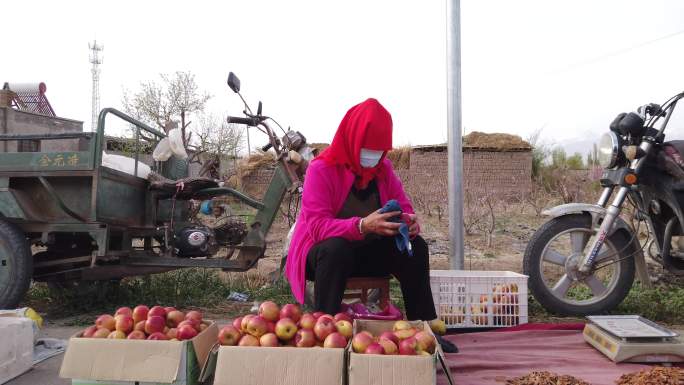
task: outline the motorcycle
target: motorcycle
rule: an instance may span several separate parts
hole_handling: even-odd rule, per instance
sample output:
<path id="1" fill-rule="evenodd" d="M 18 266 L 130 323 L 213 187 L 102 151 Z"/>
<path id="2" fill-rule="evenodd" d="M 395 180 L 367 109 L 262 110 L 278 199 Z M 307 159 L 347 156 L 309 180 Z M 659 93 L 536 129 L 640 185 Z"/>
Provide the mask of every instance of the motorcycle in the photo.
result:
<path id="1" fill-rule="evenodd" d="M 604 170 L 600 182 L 603 189 L 597 203 L 571 203 L 553 207 L 543 213 L 552 218 L 536 231 L 529 242 L 523 258 L 523 272 L 529 276 L 529 288 L 534 297 L 544 308 L 553 313 L 578 316 L 602 313 L 612 310 L 622 302 L 629 292 L 637 275 L 643 286 L 650 287 L 651 283 L 646 264 L 645 253 L 674 275 L 684 276 L 684 162 L 680 154 L 684 154 L 684 141 L 665 142 L 664 132 L 679 100 L 684 98 L 684 92 L 676 95 L 661 105 L 652 103 L 639 107 L 636 112 L 620 113 L 611 124 L 609 132 L 603 134 L 598 145 L 599 163 Z M 629 208 L 631 219 L 620 214 Z M 672 247 L 673 237 L 677 237 L 676 248 Z M 639 239 L 642 233 L 646 234 L 645 239 Z"/>

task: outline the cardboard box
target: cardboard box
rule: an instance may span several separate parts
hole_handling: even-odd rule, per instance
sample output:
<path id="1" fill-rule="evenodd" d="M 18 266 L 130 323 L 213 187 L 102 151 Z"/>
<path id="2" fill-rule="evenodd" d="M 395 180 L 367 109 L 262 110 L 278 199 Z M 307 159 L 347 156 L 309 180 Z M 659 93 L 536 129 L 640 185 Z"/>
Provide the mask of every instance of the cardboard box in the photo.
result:
<path id="1" fill-rule="evenodd" d="M 334 349 L 317 347 L 307 348 L 283 347 L 254 347 L 220 346 L 218 351 L 213 385 L 259 385 L 263 384 L 276 385 L 344 385 L 345 365 L 345 349 Z"/>
<path id="2" fill-rule="evenodd" d="M 0 317 L 0 339 L 2 342 L 0 345 L 0 385 L 22 374 L 30 369 L 33 365 L 34 332 L 33 327 L 34 323 L 31 319 L 23 317 Z"/>
<path id="3" fill-rule="evenodd" d="M 156 385 L 161 384 L 184 385 L 198 385 L 201 371 L 207 360 L 210 350 L 217 340 L 218 328 L 213 322 L 208 322 L 209 326 L 192 340 L 184 341 L 159 341 L 80 338 L 80 333 L 71 338 L 61 366 L 60 377 L 72 379 L 72 385 Z"/>
<path id="4" fill-rule="evenodd" d="M 349 345 L 347 349 L 348 359 L 348 385 L 403 385 L 436 384 L 436 369 L 439 364 L 445 371 L 449 382 L 453 384 L 450 373 L 438 344 L 436 351 L 432 356 L 376 355 L 355 353 Z M 354 335 L 361 331 L 367 331 L 377 336 L 386 331 L 392 331 L 395 321 L 354 320 Z M 425 321 L 410 321 L 412 325 L 421 330 L 425 330 L 432 334 L 430 327 Z"/>

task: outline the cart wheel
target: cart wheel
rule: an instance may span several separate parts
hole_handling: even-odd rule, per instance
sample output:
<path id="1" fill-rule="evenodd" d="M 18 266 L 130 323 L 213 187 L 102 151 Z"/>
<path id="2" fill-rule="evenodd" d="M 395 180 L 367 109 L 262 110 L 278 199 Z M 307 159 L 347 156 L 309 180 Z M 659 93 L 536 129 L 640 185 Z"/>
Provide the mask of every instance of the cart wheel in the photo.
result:
<path id="1" fill-rule="evenodd" d="M 9 309 L 16 308 L 29 288 L 33 272 L 33 263 L 28 243 L 26 238 L 22 231 L 14 225 L 3 220 L 0 220 L 0 309 Z"/>

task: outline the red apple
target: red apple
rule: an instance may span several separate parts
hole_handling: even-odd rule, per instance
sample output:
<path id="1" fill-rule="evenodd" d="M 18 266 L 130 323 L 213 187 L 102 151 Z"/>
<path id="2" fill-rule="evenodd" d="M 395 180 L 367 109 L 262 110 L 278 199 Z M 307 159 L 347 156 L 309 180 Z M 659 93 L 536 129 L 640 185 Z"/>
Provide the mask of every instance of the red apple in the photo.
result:
<path id="1" fill-rule="evenodd" d="M 306 313 L 304 314 L 303 314 L 299 322 L 299 324 L 300 328 L 305 329 L 313 330 L 313 326 L 314 327 L 316 322 L 316 318 L 311 314 L 310 313 Z"/>
<path id="2" fill-rule="evenodd" d="M 126 334 L 125 333 L 121 331 L 116 330 L 111 332 L 110 333 L 107 337 L 107 339 L 124 339 L 126 338 Z"/>
<path id="3" fill-rule="evenodd" d="M 161 306 L 154 306 L 149 310 L 148 314 L 148 318 L 154 316 L 159 316 L 165 319 L 167 314 L 165 308 Z"/>
<path id="4" fill-rule="evenodd" d="M 325 313 L 321 315 L 320 315 L 317 320 L 317 321 L 321 319 L 319 318 L 324 318 L 322 317 L 328 318 L 333 321 L 334 324 L 334 321 L 335 323 L 334 318 L 332 315 Z"/>
<path id="5" fill-rule="evenodd" d="M 144 332 L 140 331 L 134 330 L 127 336 L 127 339 L 133 339 L 142 340 L 146 339 L 146 336 Z"/>
<path id="6" fill-rule="evenodd" d="M 234 319 L 232 323 L 232 327 L 233 325 L 237 330 L 241 330 L 241 325 L 243 317 L 239 317 L 235 319 Z"/>
<path id="7" fill-rule="evenodd" d="M 275 333 L 275 322 L 269 321 L 267 323 L 267 333 Z"/>
<path id="8" fill-rule="evenodd" d="M 353 337 L 352 342 L 352 347 L 355 353 L 364 353 L 369 345 L 373 342 L 373 337 L 365 333 L 358 333 Z"/>
<path id="9" fill-rule="evenodd" d="M 319 341 L 324 341 L 328 335 L 336 331 L 336 327 L 332 318 L 321 316 L 317 321 L 314 327 L 314 333 Z"/>
<path id="10" fill-rule="evenodd" d="M 189 325 L 181 325 L 177 330 L 177 338 L 182 341 L 183 340 L 188 340 L 194 338 L 198 333 L 196 329 Z"/>
<path id="11" fill-rule="evenodd" d="M 133 315 L 134 321 L 136 324 L 147 319 L 149 309 L 147 306 L 143 305 L 137 305 L 133 310 Z"/>
<path id="12" fill-rule="evenodd" d="M 404 330 L 412 328 L 412 326 L 409 322 L 404 320 L 399 320 L 401 321 L 396 321 L 394 325 L 393 326 L 393 331 Z"/>
<path id="13" fill-rule="evenodd" d="M 275 302 L 271 301 L 266 301 L 261 303 L 258 313 L 261 317 L 268 321 L 276 322 L 279 318 L 280 308 Z"/>
<path id="14" fill-rule="evenodd" d="M 226 346 L 236 346 L 242 336 L 241 332 L 234 326 L 230 325 L 229 326 L 225 326 L 219 331 L 218 338 L 220 344 Z"/>
<path id="15" fill-rule="evenodd" d="M 431 354 L 435 352 L 436 345 L 436 341 L 434 337 L 425 331 L 419 331 L 414 337 L 417 342 L 417 351 L 425 351 L 431 353 Z"/>
<path id="16" fill-rule="evenodd" d="M 175 307 L 169 306 L 164 308 L 167 314 L 173 311 L 176 311 L 177 309 Z"/>
<path id="17" fill-rule="evenodd" d="M 337 332 L 333 332 L 326 337 L 324 341 L 323 348 L 345 348 L 347 344 L 347 339 L 341 334 Z"/>
<path id="18" fill-rule="evenodd" d="M 194 319 L 186 319 L 178 324 L 177 327 L 178 328 L 182 326 L 183 325 L 188 325 L 192 327 L 199 332 L 201 329 L 201 325 Z"/>
<path id="19" fill-rule="evenodd" d="M 349 321 L 345 320 L 340 320 L 335 323 L 335 325 L 337 332 L 341 334 L 344 338 L 349 339 L 351 338 L 353 333 L 353 329 L 352 325 Z"/>
<path id="20" fill-rule="evenodd" d="M 144 332 L 145 330 L 145 326 L 146 320 L 142 320 L 135 324 L 134 329 L 134 331 L 139 331 Z"/>
<path id="21" fill-rule="evenodd" d="M 185 320 L 185 314 L 177 310 L 173 310 L 169 312 L 168 312 L 166 316 L 166 320 L 167 326 L 172 327 L 177 327 L 181 322 Z"/>
<path id="22" fill-rule="evenodd" d="M 368 331 L 365 330 L 363 331 L 358 332 L 361 334 L 365 334 L 372 339 L 375 339 L 375 336 L 371 333 Z"/>
<path id="23" fill-rule="evenodd" d="M 298 305 L 294 304 L 286 304 L 281 308 L 280 313 L 280 318 L 288 318 L 296 323 L 300 320 L 302 313 L 301 309 Z"/>
<path id="24" fill-rule="evenodd" d="M 312 330 L 308 329 L 301 329 L 296 332 L 294 339 L 294 343 L 296 347 L 312 347 L 316 345 L 316 339 L 314 334 Z"/>
<path id="25" fill-rule="evenodd" d="M 157 332 L 150 334 L 147 339 L 148 340 L 168 340 L 168 337 L 164 334 L 160 332 Z"/>
<path id="26" fill-rule="evenodd" d="M 321 316 L 325 314 L 324 312 L 317 311 L 312 314 L 315 319 L 317 320 Z"/>
<path id="27" fill-rule="evenodd" d="M 400 342 L 398 337 L 392 332 L 386 331 L 387 332 L 383 332 L 379 337 L 379 339 L 387 339 L 391 341 L 396 345 L 400 344 L 398 343 Z"/>
<path id="28" fill-rule="evenodd" d="M 240 329 L 243 333 L 245 333 L 250 319 L 257 316 L 249 314 L 242 317 L 242 319 Z"/>
<path id="29" fill-rule="evenodd" d="M 111 332 L 109 329 L 105 328 L 98 328 L 93 334 L 92 338 L 107 338 L 108 336 Z"/>
<path id="30" fill-rule="evenodd" d="M 417 353 L 417 342 L 415 338 L 414 337 L 410 337 L 406 339 L 401 341 L 399 345 L 399 354 L 402 355 L 416 355 Z"/>
<path id="31" fill-rule="evenodd" d="M 190 319 L 194 319 L 200 324 L 202 323 L 203 317 L 201 312 L 192 310 L 194 311 L 191 311 L 187 312 L 185 316 L 186 320 Z"/>
<path id="32" fill-rule="evenodd" d="M 400 341 L 414 336 L 417 332 L 415 328 L 409 328 L 411 329 L 406 329 L 398 330 L 394 332 L 395 335 Z"/>
<path id="33" fill-rule="evenodd" d="M 391 340 L 387 338 L 380 337 L 378 341 L 378 345 L 379 344 L 383 347 L 385 355 L 396 355 L 398 352 L 398 348 L 396 344 Z"/>
<path id="34" fill-rule="evenodd" d="M 255 337 L 251 335 L 247 334 L 247 335 L 242 336 L 238 344 L 238 346 L 260 346 L 259 344 L 259 340 Z"/>
<path id="35" fill-rule="evenodd" d="M 82 336 L 84 338 L 92 338 L 94 334 L 97 330 L 97 326 L 93 325 L 91 326 L 90 326 L 83 331 Z"/>
<path id="36" fill-rule="evenodd" d="M 132 317 L 133 313 L 132 309 L 129 307 L 122 307 L 118 309 L 117 309 L 114 315 L 115 319 L 117 315 L 123 314 L 128 315 Z"/>
<path id="37" fill-rule="evenodd" d="M 266 333 L 259 338 L 259 342 L 260 346 L 265 347 L 275 347 L 279 346 L 279 344 L 278 337 L 273 333 Z"/>
<path id="38" fill-rule="evenodd" d="M 106 314 L 99 316 L 96 320 L 95 325 L 99 328 L 103 328 L 107 329 L 111 331 L 115 330 L 115 325 L 116 321 L 115 320 L 112 316 L 108 314 Z"/>
<path id="39" fill-rule="evenodd" d="M 385 352 L 383 346 L 378 343 L 374 342 L 369 345 L 366 349 L 364 353 L 367 354 L 385 354 Z"/>
<path id="40" fill-rule="evenodd" d="M 172 339 L 177 338 L 178 329 L 176 328 L 171 328 L 165 333 L 169 339 Z"/>
<path id="41" fill-rule="evenodd" d="M 353 323 L 353 321 L 349 315 L 345 313 L 336 313 L 334 317 L 334 321 L 337 322 L 341 320 L 345 320 L 349 322 L 349 323 Z"/>
<path id="42" fill-rule="evenodd" d="M 259 338 L 268 332 L 268 328 L 267 323 L 261 316 L 255 316 L 257 317 L 252 317 L 249 321 L 247 325 L 247 331 L 246 329 L 247 334 L 253 335 L 254 337 Z"/>
<path id="43" fill-rule="evenodd" d="M 145 333 L 150 335 L 156 332 L 162 333 L 165 327 L 165 321 L 163 317 L 159 316 L 149 316 L 145 323 Z"/>
<path id="44" fill-rule="evenodd" d="M 275 328 L 275 333 L 281 340 L 286 341 L 292 339 L 295 335 L 297 331 L 297 327 L 295 323 L 292 319 L 288 318 L 282 318 L 276 323 Z"/>
<path id="45" fill-rule="evenodd" d="M 115 329 L 124 333 L 130 333 L 133 329 L 135 325 L 132 316 L 125 314 L 120 314 L 115 317 Z"/>

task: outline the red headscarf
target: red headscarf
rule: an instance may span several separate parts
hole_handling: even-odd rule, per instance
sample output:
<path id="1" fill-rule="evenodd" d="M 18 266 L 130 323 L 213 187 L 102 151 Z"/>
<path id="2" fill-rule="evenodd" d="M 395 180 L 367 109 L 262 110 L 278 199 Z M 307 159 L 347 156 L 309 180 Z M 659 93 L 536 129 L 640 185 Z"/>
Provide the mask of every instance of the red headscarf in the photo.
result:
<path id="1" fill-rule="evenodd" d="M 356 176 L 355 186 L 360 189 L 366 188 L 368 184 L 376 175 L 387 152 L 392 149 L 392 119 L 390 114 L 376 99 L 370 98 L 365 101 L 349 109 L 338 128 L 331 145 L 317 157 L 331 164 L 343 165 L 351 170 Z M 361 148 L 385 152 L 377 165 L 372 168 L 363 168 L 360 163 L 360 156 Z"/>

